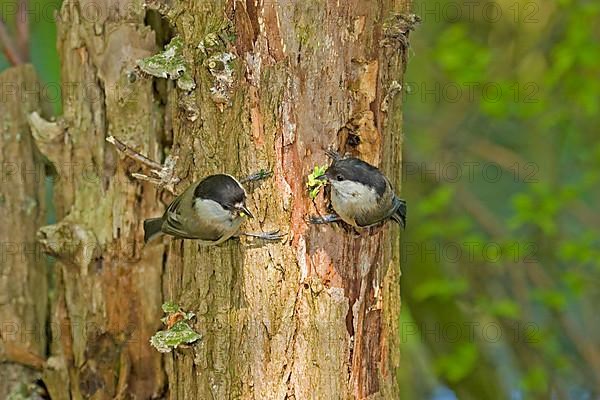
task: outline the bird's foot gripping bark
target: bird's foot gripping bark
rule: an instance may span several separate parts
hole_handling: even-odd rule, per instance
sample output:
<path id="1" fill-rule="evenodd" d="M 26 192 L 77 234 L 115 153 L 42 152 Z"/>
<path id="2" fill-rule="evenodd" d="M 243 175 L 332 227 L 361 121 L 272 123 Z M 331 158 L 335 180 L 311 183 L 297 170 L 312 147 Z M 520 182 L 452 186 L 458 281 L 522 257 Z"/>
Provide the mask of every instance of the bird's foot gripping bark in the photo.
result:
<path id="1" fill-rule="evenodd" d="M 280 233 L 279 229 L 267 232 L 254 233 L 250 232 L 245 232 L 241 233 L 242 235 L 269 241 L 278 241 L 282 239 L 285 235 L 285 234 Z"/>
<path id="2" fill-rule="evenodd" d="M 336 222 L 341 221 L 341 219 L 338 215 L 334 214 L 326 214 L 328 215 L 320 216 L 312 216 L 308 217 L 308 222 L 311 224 L 324 224 Z"/>
<path id="3" fill-rule="evenodd" d="M 175 176 L 175 168 L 178 156 L 167 156 L 164 163 L 164 165 L 152 160 L 131 148 L 124 143 L 120 141 L 113 136 L 109 136 L 105 140 L 112 144 L 122 153 L 126 156 L 135 160 L 149 167 L 152 174 L 156 175 L 156 177 L 149 176 L 138 173 L 132 173 L 132 176 L 137 179 L 147 181 L 165 189 L 174 194 L 174 186 L 181 180 Z"/>
<path id="4" fill-rule="evenodd" d="M 245 178 L 244 177 L 241 181 L 242 184 L 251 182 L 255 182 L 266 179 L 266 178 L 270 177 L 273 173 L 272 171 L 267 171 L 263 169 L 261 169 L 261 170 L 250 175 Z"/>

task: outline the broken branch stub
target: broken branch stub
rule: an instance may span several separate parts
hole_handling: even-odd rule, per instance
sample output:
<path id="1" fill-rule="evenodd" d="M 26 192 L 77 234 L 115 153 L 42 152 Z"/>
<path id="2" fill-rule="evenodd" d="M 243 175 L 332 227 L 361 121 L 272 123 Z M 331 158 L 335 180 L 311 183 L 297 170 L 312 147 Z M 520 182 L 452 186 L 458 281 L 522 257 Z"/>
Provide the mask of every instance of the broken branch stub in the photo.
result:
<path id="1" fill-rule="evenodd" d="M 151 173 L 157 176 L 157 178 L 138 173 L 132 173 L 131 175 L 138 180 L 147 181 L 160 187 L 165 189 L 174 194 L 174 186 L 179 182 L 179 178 L 174 175 L 174 172 L 178 157 L 169 155 L 165 160 L 165 164 L 161 164 L 153 160 L 152 160 L 133 149 L 113 136 L 109 136 L 105 140 L 114 145 L 119 152 L 128 157 L 150 168 Z"/>

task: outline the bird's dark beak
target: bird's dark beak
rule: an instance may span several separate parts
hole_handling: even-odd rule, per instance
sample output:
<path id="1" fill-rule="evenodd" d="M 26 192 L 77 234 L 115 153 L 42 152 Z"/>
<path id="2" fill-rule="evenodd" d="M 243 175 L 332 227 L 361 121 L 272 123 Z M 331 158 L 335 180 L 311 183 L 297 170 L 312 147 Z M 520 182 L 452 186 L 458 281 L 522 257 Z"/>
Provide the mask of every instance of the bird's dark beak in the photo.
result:
<path id="1" fill-rule="evenodd" d="M 317 180 L 326 181 L 328 181 L 328 178 L 326 174 L 316 177 Z"/>
<path id="2" fill-rule="evenodd" d="M 250 211 L 247 207 L 246 205 L 242 205 L 242 206 L 238 208 L 238 210 L 240 213 L 245 215 L 249 217 L 250 218 L 254 218 L 253 214 Z"/>
<path id="3" fill-rule="evenodd" d="M 319 178 L 327 182 L 331 181 L 334 177 L 335 173 L 331 166 L 325 171 L 325 172 L 323 176 Z"/>

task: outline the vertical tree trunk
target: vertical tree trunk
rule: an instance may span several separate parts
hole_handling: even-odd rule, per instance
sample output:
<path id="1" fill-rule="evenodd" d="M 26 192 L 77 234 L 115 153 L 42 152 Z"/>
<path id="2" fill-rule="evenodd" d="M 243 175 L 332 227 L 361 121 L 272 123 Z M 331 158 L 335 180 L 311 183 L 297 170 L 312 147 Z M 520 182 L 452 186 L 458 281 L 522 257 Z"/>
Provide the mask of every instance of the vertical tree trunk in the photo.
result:
<path id="1" fill-rule="evenodd" d="M 129 177 L 140 167 L 128 161 L 119 161 L 114 147 L 105 140 L 108 135 L 115 135 L 152 157 L 160 158 L 161 150 L 158 140 L 163 130 L 163 112 L 154 97 L 151 80 L 134 79 L 135 61 L 156 52 L 154 33 L 144 23 L 145 12 L 141 2 L 65 1 L 60 12 L 58 46 L 61 62 L 64 116 L 54 124 L 33 115 L 31 119 L 38 145 L 56 168 L 55 199 L 58 223 L 40 229 L 39 238 L 46 251 L 56 257 L 56 298 L 53 305 L 52 354 L 44 371 L 44 378 L 53 399 L 85 398 L 106 399 L 131 395 L 141 399 L 156 397 L 164 390 L 164 373 L 161 366 L 161 356 L 149 346 L 148 339 L 160 326 L 162 279 L 161 249 L 154 248 L 142 249 L 143 237 L 141 222 L 147 216 L 159 213 L 162 207 L 157 201 L 155 188 Z"/>
<path id="2" fill-rule="evenodd" d="M 324 210 L 324 201 L 311 202 L 305 188 L 306 176 L 316 164 L 326 164 L 324 149 L 334 147 L 382 166 L 399 191 L 401 154 L 401 86 L 406 53 L 407 22 L 397 14 L 408 12 L 406 0 L 351 0 L 340 4 L 332 1 L 149 1 L 147 16 L 141 2 L 69 1 L 64 2 L 60 18 L 59 48 L 62 59 L 63 87 L 78 86 L 64 95 L 64 118 L 57 124 L 37 121 L 38 138 L 48 138 L 40 145 L 55 165 L 75 165 L 74 179 L 61 179 L 56 199 L 62 220 L 40 231 L 45 249 L 59 257 L 58 293 L 53 319 L 61 329 L 45 371 L 49 391 L 58 398 L 134 396 L 143 399 L 167 393 L 171 399 L 226 399 L 230 398 L 293 399 L 397 398 L 396 371 L 399 365 L 399 231 L 392 225 L 358 235 L 339 226 L 317 227 L 306 225 L 305 216 Z M 175 188 L 179 192 L 195 179 L 220 171 L 242 177 L 260 169 L 273 170 L 274 176 L 254 188 L 248 202 L 257 217 L 243 228 L 252 231 L 280 229 L 288 234 L 284 242 L 272 244 L 232 240 L 220 246 L 203 248 L 193 241 L 168 240 L 161 244 L 142 246 L 142 219 L 160 215 L 170 198 L 152 186 L 129 178 L 140 166 L 118 157 L 104 139 L 110 134 L 158 161 L 167 150 L 180 156 L 175 170 L 182 182 Z M 189 348 L 176 350 L 164 356 L 165 383 L 160 355 L 149 346 L 148 339 L 160 326 L 162 299 L 174 301 L 197 316 L 194 326 L 203 338 Z M 182 54 L 195 87 L 182 78 L 175 84 L 135 73 L 136 61 L 158 51 L 154 44 L 154 33 L 144 23 L 145 16 L 162 43 L 172 31 L 183 41 Z M 64 379 L 69 380 L 69 394 L 65 394 Z M 93 5 L 98 11 L 88 18 Z"/>
<path id="3" fill-rule="evenodd" d="M 38 250 L 35 240 L 36 230 L 45 223 L 44 162 L 35 148 L 27 120 L 28 113 L 40 111 L 39 84 L 32 66 L 22 66 L 10 69 L 0 74 L 0 158 L 2 186 L 0 193 L 0 211 L 2 226 L 0 230 L 0 399 L 8 398 L 9 394 L 26 394 L 31 383 L 38 378 L 46 354 L 46 324 L 48 315 L 47 268 L 44 258 Z"/>

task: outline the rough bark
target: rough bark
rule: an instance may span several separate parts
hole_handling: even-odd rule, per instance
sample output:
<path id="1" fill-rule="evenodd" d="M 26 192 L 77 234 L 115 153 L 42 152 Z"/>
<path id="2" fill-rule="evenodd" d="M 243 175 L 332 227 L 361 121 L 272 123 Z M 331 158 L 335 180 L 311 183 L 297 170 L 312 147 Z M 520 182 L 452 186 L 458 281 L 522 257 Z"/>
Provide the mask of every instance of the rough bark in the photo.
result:
<path id="1" fill-rule="evenodd" d="M 39 378 L 45 358 L 47 341 L 46 333 L 48 294 L 48 275 L 45 260 L 35 241 L 36 230 L 45 223 L 44 161 L 34 145 L 27 119 L 29 113 L 40 110 L 39 83 L 32 66 L 22 66 L 9 69 L 0 74 L 0 163 L 1 169 L 0 212 L 2 224 L 0 231 L 0 398 L 6 399 L 10 394 L 27 393 L 33 381 Z"/>
<path id="2" fill-rule="evenodd" d="M 400 191 L 401 141 L 401 86 L 407 48 L 396 13 L 407 13 L 407 2 L 354 0 L 338 4 L 330 1 L 194 1 L 150 2 L 147 27 L 141 1 L 122 2 L 65 0 L 60 15 L 59 47 L 64 88 L 76 81 L 80 89 L 64 93 L 64 116 L 57 125 L 37 120 L 41 146 L 54 165 L 80 165 L 72 180 L 59 180 L 56 199 L 61 221 L 40 231 L 41 243 L 58 258 L 57 294 L 53 318 L 60 330 L 60 340 L 55 340 L 45 376 L 53 398 L 151 397 L 165 394 L 174 399 L 294 399 L 397 398 L 396 371 L 399 365 L 398 319 L 400 306 L 398 228 L 392 225 L 358 234 L 340 226 L 314 227 L 305 223 L 305 216 L 324 210 L 324 200 L 310 201 L 304 182 L 313 165 L 327 163 L 323 149 L 334 147 L 381 166 Z M 288 234 L 284 242 L 268 244 L 242 240 L 204 249 L 193 241 L 170 240 L 142 247 L 142 219 L 160 215 L 170 196 L 129 177 L 141 167 L 116 155 L 104 138 L 112 134 L 139 151 L 159 161 L 167 150 L 180 156 L 175 170 L 181 181 L 175 190 L 179 192 L 195 179 L 220 171 L 242 177 L 260 169 L 273 170 L 273 177 L 253 188 L 248 203 L 257 217 L 243 228 L 253 231 L 279 228 Z M 160 325 L 160 303 L 169 299 L 198 315 L 193 326 L 203 337 L 198 343 L 164 356 L 165 378 L 159 354 L 149 346 L 148 339 Z M 135 61 L 156 52 L 154 32 L 161 42 L 168 42 L 172 31 L 183 40 L 183 55 L 197 87 L 188 93 L 167 82 L 135 73 Z M 94 19 L 83 17 L 92 4 L 100 10 Z"/>
<path id="3" fill-rule="evenodd" d="M 400 97 L 389 91 L 393 81 L 402 82 L 402 48 L 382 46 L 385 20 L 398 10 L 390 0 L 377 3 L 353 0 L 342 5 L 326 1 L 280 2 L 199 2 L 187 1 L 173 6 L 175 31 L 183 33 L 186 43 L 200 43 L 216 27 L 225 26 L 228 18 L 235 26 L 236 37 L 227 50 L 237 55 L 231 101 L 221 112 L 206 89 L 214 86 L 214 76 L 198 61 L 194 76 L 198 85 L 194 101 L 200 116 L 196 123 L 174 122 L 174 142 L 191 148 L 190 165 L 181 165 L 183 176 L 190 174 L 195 178 L 212 172 L 229 171 L 240 177 L 262 167 L 274 171 L 274 178 L 253 192 L 251 202 L 260 219 L 247 227 L 254 230 L 280 227 L 289 234 L 284 244 L 249 248 L 232 242 L 220 248 L 202 249 L 192 242 L 170 242 L 166 272 L 166 297 L 178 301 L 198 313 L 198 327 L 205 339 L 188 354 L 173 354 L 167 362 L 172 398 L 274 398 L 319 399 L 383 397 L 395 399 L 395 369 L 398 365 L 397 321 L 399 310 L 397 227 L 388 227 L 381 231 L 357 235 L 338 227 L 308 227 L 303 218 L 316 211 L 305 190 L 305 178 L 314 165 L 327 163 L 323 150 L 332 147 L 353 153 L 384 168 L 390 177 L 399 177 L 401 132 Z M 359 138 L 357 146 L 352 147 L 350 137 Z"/>
<path id="4" fill-rule="evenodd" d="M 153 94 L 152 81 L 134 78 L 135 61 L 156 51 L 154 32 L 144 24 L 145 11 L 140 2 L 65 1 L 60 12 L 58 46 L 61 62 L 64 116 L 54 124 L 32 115 L 31 119 L 39 146 L 55 167 L 55 200 L 58 223 L 42 228 L 38 234 L 40 242 L 47 252 L 56 257 L 56 298 L 53 305 L 52 354 L 44 371 L 44 379 L 53 399 L 90 398 L 99 399 L 132 396 L 143 399 L 159 395 L 165 387 L 160 355 L 148 345 L 148 339 L 160 326 L 162 257 L 159 249 L 142 249 L 143 237 L 141 222 L 147 216 L 161 212 L 154 187 L 132 179 L 129 175 L 140 167 L 118 157 L 113 146 L 105 141 L 107 135 L 114 135 L 152 157 L 161 158 L 158 140 L 163 128 L 163 114 Z"/>

